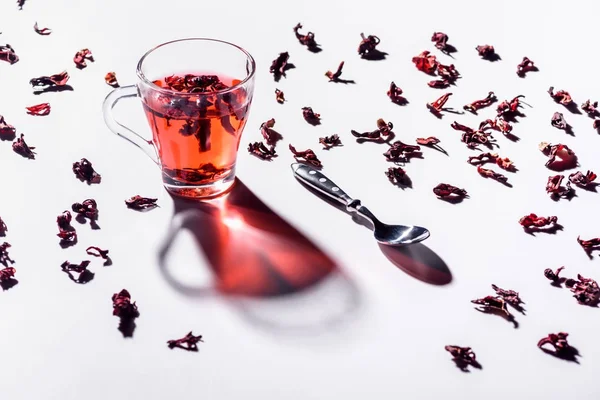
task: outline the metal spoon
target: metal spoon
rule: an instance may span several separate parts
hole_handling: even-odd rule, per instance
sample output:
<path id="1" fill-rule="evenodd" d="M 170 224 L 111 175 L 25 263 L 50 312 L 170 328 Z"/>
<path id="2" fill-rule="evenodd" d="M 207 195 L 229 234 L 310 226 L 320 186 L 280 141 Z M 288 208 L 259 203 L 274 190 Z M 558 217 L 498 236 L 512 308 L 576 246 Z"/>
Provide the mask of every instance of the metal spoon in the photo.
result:
<path id="1" fill-rule="evenodd" d="M 383 223 L 376 218 L 366 207 L 362 206 L 360 200 L 353 199 L 323 174 L 317 170 L 309 166 L 295 162 L 291 167 L 296 178 L 305 184 L 323 194 L 343 204 L 348 212 L 355 213 L 368 220 L 373 224 L 375 239 L 380 243 L 390 245 L 406 245 L 420 242 L 426 239 L 430 236 L 430 232 L 425 228 L 417 226 L 389 225 Z"/>

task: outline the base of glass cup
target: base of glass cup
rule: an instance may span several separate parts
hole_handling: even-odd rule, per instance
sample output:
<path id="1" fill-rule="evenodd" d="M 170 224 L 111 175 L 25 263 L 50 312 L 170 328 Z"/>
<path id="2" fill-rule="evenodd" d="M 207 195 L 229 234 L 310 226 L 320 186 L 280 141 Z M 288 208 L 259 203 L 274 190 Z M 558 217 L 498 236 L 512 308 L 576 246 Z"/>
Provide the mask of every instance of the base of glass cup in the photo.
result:
<path id="1" fill-rule="evenodd" d="M 235 169 L 233 169 L 227 176 L 219 180 L 209 184 L 199 185 L 193 185 L 181 184 L 175 185 L 170 183 L 164 182 L 163 183 L 166 189 L 172 194 L 176 196 L 191 199 L 204 199 L 215 198 L 228 192 L 232 188 L 235 181 Z"/>

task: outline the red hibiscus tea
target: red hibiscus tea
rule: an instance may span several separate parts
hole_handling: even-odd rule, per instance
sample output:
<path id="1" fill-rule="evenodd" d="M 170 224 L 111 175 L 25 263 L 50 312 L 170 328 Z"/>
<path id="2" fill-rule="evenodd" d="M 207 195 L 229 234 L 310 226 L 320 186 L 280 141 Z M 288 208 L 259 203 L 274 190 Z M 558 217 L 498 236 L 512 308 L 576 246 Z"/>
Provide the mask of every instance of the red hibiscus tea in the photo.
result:
<path id="1" fill-rule="evenodd" d="M 153 133 L 153 139 L 162 167 L 164 184 L 179 186 L 184 185 L 203 185 L 215 183 L 234 174 L 235 164 L 242 131 L 244 127 L 250 103 L 247 95 L 242 88 L 234 89 L 241 81 L 233 78 L 211 74 L 180 74 L 153 81 L 155 85 L 181 94 L 163 94 L 154 92 L 143 98 L 143 106 Z"/>
<path id="2" fill-rule="evenodd" d="M 108 95 L 104 103 L 105 122 L 112 131 L 140 148 L 161 168 L 164 187 L 174 195 L 199 199 L 217 196 L 227 191 L 234 184 L 236 160 L 242 132 L 246 123 L 254 89 L 255 62 L 250 54 L 240 47 L 220 40 L 203 38 L 188 38 L 162 44 L 150 50 L 140 59 L 137 69 L 138 84 L 118 88 Z M 114 118 L 112 110 L 122 98 L 140 97 L 152 134 L 152 141 L 148 135 L 132 131 Z"/>

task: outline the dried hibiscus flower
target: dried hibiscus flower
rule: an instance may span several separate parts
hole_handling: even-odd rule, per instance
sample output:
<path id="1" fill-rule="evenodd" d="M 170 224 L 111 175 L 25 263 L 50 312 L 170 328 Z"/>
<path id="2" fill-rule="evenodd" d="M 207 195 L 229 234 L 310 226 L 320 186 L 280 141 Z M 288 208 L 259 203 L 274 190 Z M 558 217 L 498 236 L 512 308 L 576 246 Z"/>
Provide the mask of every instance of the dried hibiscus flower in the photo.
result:
<path id="1" fill-rule="evenodd" d="M 302 113 L 304 118 L 309 124 L 314 125 L 319 125 L 320 123 L 320 114 L 314 112 L 312 108 L 310 107 L 303 107 L 302 109 Z"/>
<path id="2" fill-rule="evenodd" d="M 439 89 L 443 89 L 448 88 L 451 84 L 450 80 L 444 79 L 435 79 L 437 80 L 432 80 L 427 83 L 429 87 Z"/>
<path id="3" fill-rule="evenodd" d="M 437 57 L 433 55 L 428 51 L 426 50 L 418 55 L 412 58 L 412 61 L 415 65 L 417 69 L 428 74 L 433 75 L 435 72 L 439 64 L 436 58 Z"/>
<path id="4" fill-rule="evenodd" d="M 0 245 L 0 264 L 3 264 L 5 267 L 8 266 L 8 263 L 14 264 L 16 262 L 15 261 L 11 259 L 8 253 L 8 248 L 12 247 L 11 246 L 8 242 L 5 242 Z"/>
<path id="5" fill-rule="evenodd" d="M 324 75 L 328 77 L 330 82 L 338 82 L 340 77 L 342 74 L 343 67 L 344 65 L 344 61 L 342 61 L 335 72 L 329 71 L 327 71 Z"/>
<path id="6" fill-rule="evenodd" d="M 72 245 L 77 243 L 77 234 L 75 228 L 71 224 L 72 216 L 69 211 L 65 211 L 57 217 L 57 223 L 59 231 L 57 235 L 61 240 L 60 242 L 61 246 L 65 246 Z"/>
<path id="7" fill-rule="evenodd" d="M 97 220 L 99 212 L 97 208 L 97 202 L 93 199 L 87 199 L 80 203 L 72 203 L 72 211 L 78 214 L 78 216 L 88 218 L 91 220 Z"/>
<path id="8" fill-rule="evenodd" d="M 539 340 L 537 346 L 542 349 L 544 345 L 549 344 L 554 348 L 554 352 L 557 353 L 568 351 L 571 347 L 567 341 L 568 333 L 560 332 L 556 334 L 552 333 L 545 337 Z"/>
<path id="9" fill-rule="evenodd" d="M 441 116 L 441 112 L 444 111 L 449 111 L 453 112 L 454 111 L 450 108 L 444 108 L 444 106 L 448 100 L 452 93 L 446 93 L 440 97 L 436 100 L 430 103 L 427 103 L 427 107 L 431 113 L 432 113 L 437 116 Z"/>
<path id="10" fill-rule="evenodd" d="M 387 161 L 398 162 L 406 162 L 409 158 L 414 157 L 419 157 L 421 154 L 420 150 L 420 146 L 416 145 L 409 145 L 402 142 L 398 140 L 391 144 L 391 147 L 383 154 L 386 158 Z"/>
<path id="11" fill-rule="evenodd" d="M 449 38 L 447 34 L 440 32 L 434 32 L 432 36 L 431 41 L 435 43 L 435 47 L 444 53 L 447 54 L 451 53 L 453 49 L 453 46 L 447 44 Z"/>
<path id="12" fill-rule="evenodd" d="M 342 142 L 337 134 L 335 134 L 328 136 L 319 138 L 319 143 L 323 145 L 325 150 L 328 150 L 333 147 L 338 146 L 342 146 Z"/>
<path id="13" fill-rule="evenodd" d="M 463 105 L 463 109 L 470 112 L 474 114 L 477 114 L 477 110 L 481 109 L 482 108 L 490 106 L 492 104 L 497 101 L 497 97 L 495 96 L 494 92 L 490 91 L 487 96 L 486 98 L 480 100 L 476 100 L 464 106 Z"/>
<path id="14" fill-rule="evenodd" d="M 94 246 L 91 246 L 86 249 L 86 253 L 95 257 L 99 257 L 105 260 L 109 260 L 110 257 L 108 256 L 109 252 L 109 250 L 104 250 L 98 247 Z"/>
<path id="15" fill-rule="evenodd" d="M 101 175 L 96 172 L 93 167 L 91 162 L 85 158 L 83 158 L 79 161 L 73 163 L 72 169 L 78 179 L 89 184 L 96 183 L 96 184 L 101 182 Z"/>
<path id="16" fill-rule="evenodd" d="M 275 80 L 279 80 L 281 76 L 286 77 L 285 72 L 289 67 L 288 60 L 289 62 L 289 52 L 284 52 L 279 54 L 279 55 L 276 59 L 272 61 L 270 68 L 270 72 L 274 75 Z"/>
<path id="17" fill-rule="evenodd" d="M 562 266 L 563 267 L 560 267 L 555 271 L 547 267 L 544 271 L 544 275 L 548 280 L 552 281 L 553 286 L 554 285 L 559 285 L 563 282 L 566 281 L 566 278 L 559 277 L 560 272 L 566 267 Z"/>
<path id="18" fill-rule="evenodd" d="M 65 86 L 70 77 L 67 71 L 63 71 L 63 72 L 49 76 L 42 76 L 30 79 L 30 84 L 34 87 L 45 86 L 44 90 L 45 90 L 51 87 L 58 86 Z"/>
<path id="19" fill-rule="evenodd" d="M 406 173 L 405 170 L 399 167 L 390 167 L 385 173 L 391 183 L 403 187 L 410 187 L 412 184 L 411 180 Z"/>
<path id="20" fill-rule="evenodd" d="M 19 10 L 22 10 L 24 5 L 26 1 L 27 0 L 17 0 L 17 4 L 19 8 Z"/>
<path id="21" fill-rule="evenodd" d="M 500 59 L 499 58 L 493 46 L 489 45 L 480 45 L 476 47 L 476 49 L 480 57 L 487 60 L 494 61 L 498 59 Z"/>
<path id="22" fill-rule="evenodd" d="M 600 250 L 600 238 L 594 238 L 587 240 L 585 240 L 581 239 L 578 235 L 577 241 L 584 250 L 590 257 L 591 259 L 591 253 L 595 250 Z"/>
<path id="23" fill-rule="evenodd" d="M 0 45 L 0 60 L 8 62 L 11 64 L 14 64 L 19 61 L 19 58 L 10 44 L 5 44 L 7 45 Z"/>
<path id="24" fill-rule="evenodd" d="M 594 118 L 600 115 L 600 114 L 597 109 L 598 105 L 598 101 L 592 103 L 590 99 L 588 99 L 581 105 L 581 109 L 588 114 L 589 117 Z"/>
<path id="25" fill-rule="evenodd" d="M 263 160 L 270 160 L 274 157 L 276 157 L 276 152 L 274 146 L 267 147 L 264 143 L 260 142 L 253 142 L 255 143 L 250 143 L 248 149 L 249 153 Z"/>
<path id="26" fill-rule="evenodd" d="M 314 33 L 312 32 L 308 32 L 308 33 L 304 35 L 299 33 L 299 30 L 303 28 L 302 24 L 298 23 L 293 29 L 296 37 L 300 43 L 302 45 L 306 46 L 309 50 L 313 51 L 317 50 L 319 45 L 316 42 L 314 38 Z"/>
<path id="27" fill-rule="evenodd" d="M 358 54 L 363 58 L 369 58 L 372 54 L 377 52 L 376 48 L 380 41 L 378 37 L 374 35 L 369 35 L 365 37 L 364 33 L 360 34 L 362 40 L 361 41 L 358 48 Z"/>
<path id="28" fill-rule="evenodd" d="M 538 71 L 538 69 L 534 64 L 534 62 L 527 57 L 524 57 L 521 63 L 518 64 L 517 69 L 517 75 L 521 77 L 525 77 L 526 73 L 530 71 Z"/>
<path id="29" fill-rule="evenodd" d="M 506 316 L 511 317 L 511 313 L 509 312 L 506 305 L 507 303 L 502 297 L 486 296 L 484 298 L 476 299 L 471 301 L 471 303 L 476 304 L 482 306 L 481 308 L 476 308 L 477 310 L 482 311 L 497 311 L 506 314 Z"/>
<path id="30" fill-rule="evenodd" d="M 276 131 L 273 128 L 276 122 L 274 118 L 267 121 L 262 123 L 260 127 L 260 131 L 265 140 L 268 145 L 273 146 L 280 140 L 282 139 L 282 136 Z"/>
<path id="31" fill-rule="evenodd" d="M 463 198 L 468 197 L 467 191 L 451 185 L 443 183 L 441 183 L 432 189 L 435 195 L 442 199 L 459 198 Z"/>
<path id="32" fill-rule="evenodd" d="M 133 319 L 139 316 L 138 306 L 137 308 L 136 302 L 131 302 L 131 295 L 125 288 L 118 293 L 113 294 L 112 298 L 113 306 L 113 315 L 123 319 Z"/>
<path id="33" fill-rule="evenodd" d="M 114 88 L 118 88 L 120 86 L 117 79 L 116 74 L 115 72 L 108 72 L 105 76 L 105 81 L 107 84 L 108 85 Z"/>
<path id="34" fill-rule="evenodd" d="M 554 91 L 554 87 L 549 87 L 548 92 L 550 95 L 556 102 L 561 104 L 565 106 L 569 106 L 573 101 L 572 98 L 569 93 L 563 90 L 560 90 L 555 93 Z"/>
<path id="35" fill-rule="evenodd" d="M 52 30 L 48 28 L 39 28 L 38 24 L 39 23 L 35 22 L 34 27 L 35 32 L 42 36 L 49 35 L 52 33 Z"/>
<path id="36" fill-rule="evenodd" d="M 14 286 L 17 282 L 14 278 L 14 277 L 16 273 L 16 269 L 13 267 L 6 267 L 0 270 L 0 285 L 5 290 L 10 287 Z"/>
<path id="37" fill-rule="evenodd" d="M 373 131 L 363 132 L 361 133 L 355 130 L 351 130 L 352 135 L 358 138 L 362 141 L 366 140 L 371 141 L 381 141 L 383 137 L 387 137 L 393 134 L 392 130 L 393 128 L 393 123 L 391 122 L 386 123 L 382 118 L 377 120 L 377 129 Z"/>
<path id="38" fill-rule="evenodd" d="M 546 192 L 550 194 L 552 198 L 569 198 L 574 195 L 574 191 L 571 186 L 569 181 L 566 182 L 566 187 L 560 186 L 564 178 L 564 175 L 556 175 L 554 176 L 550 176 L 547 183 L 546 188 Z"/>
<path id="39" fill-rule="evenodd" d="M 585 175 L 580 171 L 578 171 L 569 175 L 569 181 L 574 184 L 580 187 L 585 188 L 589 188 L 594 187 L 598 184 L 594 182 L 597 176 L 594 172 L 588 170 Z"/>
<path id="40" fill-rule="evenodd" d="M 506 119 L 514 118 L 514 116 L 520 114 L 519 109 L 522 103 L 520 99 L 526 97 L 523 95 L 519 95 L 510 100 L 511 101 L 506 100 L 500 103 L 497 107 L 497 115 Z"/>
<path id="41" fill-rule="evenodd" d="M 313 150 L 309 149 L 302 151 L 297 151 L 294 146 L 290 144 L 289 147 L 290 150 L 293 154 L 296 161 L 303 162 L 310 164 L 318 168 L 322 168 L 322 163 L 317 157 Z"/>
<path id="42" fill-rule="evenodd" d="M 66 273 L 72 281 L 78 283 L 83 284 L 88 282 L 93 279 L 94 274 L 86 268 L 89 266 L 90 262 L 89 260 L 85 260 L 78 264 L 73 264 L 68 261 L 62 262 L 61 267 L 62 271 Z M 76 279 L 72 272 L 79 274 Z"/>
<path id="43" fill-rule="evenodd" d="M 520 297 L 519 293 L 513 290 L 507 290 L 500 288 L 496 285 L 492 284 L 492 288 L 496 293 L 496 295 L 502 298 L 505 302 L 518 309 L 520 308 L 520 305 L 524 303 Z"/>
<path id="44" fill-rule="evenodd" d="M 556 112 L 555 112 L 552 117 L 551 121 L 551 125 L 556 128 L 562 130 L 568 131 L 569 130 L 569 126 L 564 117 L 562 113 Z"/>
<path id="45" fill-rule="evenodd" d="M 486 178 L 490 178 L 500 182 L 503 183 L 507 183 L 508 178 L 506 176 L 489 169 L 484 168 L 480 165 L 478 165 L 477 168 L 477 172 L 482 176 Z"/>
<path id="46" fill-rule="evenodd" d="M 513 128 L 508 121 L 501 117 L 496 117 L 494 120 L 488 119 L 480 123 L 479 130 L 492 129 L 500 132 L 505 135 L 510 136 L 509 135 Z"/>
<path id="47" fill-rule="evenodd" d="M 22 156 L 29 159 L 35 159 L 35 154 L 32 150 L 36 148 L 32 146 L 28 146 L 24 139 L 24 134 L 21 134 L 20 137 L 15 140 L 12 145 L 13 151 Z"/>
<path id="48" fill-rule="evenodd" d="M 5 119 L 1 114 L 0 116 L 0 140 L 13 140 L 15 136 L 16 130 L 13 126 L 7 123 L 6 123 Z"/>
<path id="49" fill-rule="evenodd" d="M 461 137 L 461 141 L 465 143 L 469 149 L 477 149 L 478 145 L 482 144 L 492 148 L 492 143 L 490 140 L 491 135 L 480 130 L 475 130 L 471 128 L 454 121 L 451 125 L 452 128 L 464 132 Z"/>
<path id="50" fill-rule="evenodd" d="M 173 340 L 168 340 L 167 343 L 169 348 L 172 349 L 177 347 L 189 351 L 198 351 L 197 342 L 203 342 L 202 335 L 194 336 L 191 331 L 182 338 Z"/>
<path id="51" fill-rule="evenodd" d="M 399 87 L 392 81 L 390 85 L 388 92 L 387 90 L 387 95 L 393 103 L 395 103 L 400 105 L 404 105 L 408 103 L 408 102 L 405 97 L 402 96 L 403 92 L 403 90 Z"/>
<path id="52" fill-rule="evenodd" d="M 419 145 L 430 147 L 435 149 L 445 154 L 447 154 L 447 152 L 440 146 L 439 145 L 440 141 L 441 140 L 436 137 L 430 136 L 431 137 L 423 138 L 417 138 L 415 142 Z"/>
<path id="53" fill-rule="evenodd" d="M 452 83 L 461 76 L 460 75 L 460 74 L 455 67 L 454 64 L 446 65 L 444 65 L 438 62 L 437 67 L 437 73 L 442 79 L 446 80 L 451 83 Z"/>
<path id="54" fill-rule="evenodd" d="M 286 101 L 285 98 L 284 92 L 276 88 L 275 91 L 276 96 L 276 100 L 279 104 L 283 104 Z"/>
<path id="55" fill-rule="evenodd" d="M 558 220 L 556 216 L 544 217 L 538 216 L 532 213 L 523 217 L 519 220 L 519 224 L 526 229 L 533 228 L 543 228 L 555 226 L 557 225 L 557 220 Z"/>
<path id="56" fill-rule="evenodd" d="M 87 65 L 86 61 L 89 61 L 94 62 L 94 58 L 90 50 L 86 48 L 81 50 L 76 53 L 73 60 L 77 68 L 80 69 L 87 67 Z"/>
<path id="57" fill-rule="evenodd" d="M 37 116 L 45 116 L 50 114 L 51 108 L 50 104 L 48 103 L 42 103 L 33 106 L 27 107 L 26 106 L 27 114 Z"/>
<path id="58" fill-rule="evenodd" d="M 565 285 L 570 289 L 573 294 L 573 296 L 580 304 L 592 306 L 596 306 L 600 300 L 600 288 L 598 284 L 595 280 L 588 278 L 584 278 L 582 275 L 578 274 L 576 279 L 566 279 Z"/>
<path id="59" fill-rule="evenodd" d="M 450 353 L 457 367 L 463 371 L 468 371 L 467 367 L 470 365 L 475 368 L 481 369 L 481 365 L 476 361 L 476 356 L 470 347 L 462 347 L 454 345 L 448 345 L 443 348 Z"/>
<path id="60" fill-rule="evenodd" d="M 136 195 L 124 201 L 127 207 L 135 210 L 140 211 L 153 209 L 159 206 L 156 203 L 158 199 L 156 198 L 151 198 L 143 197 L 139 195 Z"/>
<path id="61" fill-rule="evenodd" d="M 0 218 L 0 237 L 2 237 L 6 235 L 6 233 L 8 230 L 6 223 L 3 221 L 1 217 Z"/>
<path id="62" fill-rule="evenodd" d="M 562 170 L 572 168 L 577 165 L 577 157 L 573 151 L 567 146 L 563 144 L 552 145 L 546 142 L 541 142 L 538 146 L 541 152 L 549 158 L 545 165 L 548 168 L 556 170 Z"/>

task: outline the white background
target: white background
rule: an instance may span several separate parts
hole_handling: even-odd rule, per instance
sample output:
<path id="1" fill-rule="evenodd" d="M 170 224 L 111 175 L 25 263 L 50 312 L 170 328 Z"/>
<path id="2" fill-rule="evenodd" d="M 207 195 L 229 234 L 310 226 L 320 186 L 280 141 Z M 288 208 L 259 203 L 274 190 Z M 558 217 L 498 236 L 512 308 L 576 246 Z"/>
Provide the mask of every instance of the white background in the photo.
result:
<path id="1" fill-rule="evenodd" d="M 9 0 L 0 5 L 0 43 L 10 43 L 22 59 L 15 65 L 0 63 L 0 112 L 38 152 L 34 162 L 13 153 L 9 142 L 0 142 L 0 215 L 8 225 L 19 285 L 0 293 L 0 374 L 2 399 L 364 399 L 507 399 L 598 399 L 597 373 L 600 369 L 599 310 L 578 305 L 567 290 L 551 287 L 542 270 L 566 265 L 565 276 L 582 275 L 600 279 L 600 257 L 589 260 L 575 239 L 600 236 L 599 194 L 578 190 L 574 200 L 553 202 L 544 191 L 549 171 L 537 146 L 540 141 L 567 144 L 577 152 L 582 169 L 600 172 L 599 138 L 586 115 L 573 115 L 552 101 L 546 92 L 550 85 L 570 91 L 576 103 L 599 99 L 597 39 L 597 1 L 496 2 L 431 0 L 422 2 L 228 1 L 27 1 L 22 12 Z M 101 102 L 111 89 L 102 80 L 107 71 L 115 71 L 121 84 L 135 83 L 135 63 L 148 48 L 174 38 L 210 36 L 239 44 L 255 56 L 258 67 L 255 98 L 239 156 L 238 175 L 247 188 L 334 260 L 337 269 L 317 284 L 293 295 L 249 300 L 212 291 L 180 291 L 159 271 L 158 253 L 174 216 L 174 202 L 162 187 L 159 172 L 145 155 L 108 131 L 102 120 Z M 513 189 L 480 177 L 465 161 L 472 154 L 449 126 L 456 116 L 449 114 L 439 121 L 424 106 L 444 92 L 426 87 L 429 77 L 415 69 L 410 58 L 427 48 L 444 63 L 454 62 L 461 75 L 448 105 L 458 108 L 495 90 L 500 100 L 523 93 L 531 106 L 513 130 L 522 140 L 514 143 L 497 134 L 500 155 L 513 159 L 520 171 L 509 176 Z M 453 276 L 448 285 L 433 285 L 414 278 L 388 260 L 367 229 L 304 189 L 291 175 L 288 144 L 314 148 L 324 163 L 324 172 L 386 222 L 423 225 L 433 233 L 424 244 L 444 261 Z M 405 167 L 415 186 L 403 191 L 387 182 L 383 145 L 357 144 L 348 131 L 373 129 L 378 117 L 394 122 L 397 137 L 410 144 L 416 137 L 438 136 L 450 157 L 430 149 Z M 177 235 L 164 263 L 180 281 L 211 285 L 210 265 L 190 230 Z M 81 243 L 66 250 L 59 248 L 55 217 L 74 202 L 93 196 L 100 206 L 99 231 L 75 222 Z M 519 328 L 496 316 L 477 313 L 468 300 L 490 294 L 492 283 L 521 292 L 528 315 L 516 314 Z M 63 260 L 82 261 L 88 244 L 110 249 L 113 265 L 106 268 L 93 258 L 94 281 L 76 286 L 59 269 Z M 111 310 L 111 295 L 123 288 L 129 289 L 141 312 L 133 339 L 122 338 Z M 250 156 L 243 150 L 249 141 L 260 140 L 259 124 L 273 116 L 284 139 L 278 148 L 279 157 L 269 164 Z M 536 348 L 538 338 L 563 330 L 582 355 L 579 365 L 554 358 Z M 258 258 L 276 245 L 239 232 L 240 224 L 232 224 L 226 251 Z M 557 216 L 565 229 L 555 235 L 526 235 L 516 221 L 529 212 Z M 68 69 L 74 91 L 34 96 L 28 82 L 32 77 L 57 73 Z M 473 347 L 484 369 L 459 372 L 443 348 L 447 343 Z M 356 55 L 360 32 L 379 35 L 387 60 L 366 62 Z M 466 188 L 471 198 L 456 206 L 437 200 L 430 189 L 442 181 Z M 101 185 L 88 186 L 74 178 L 70 165 L 85 156 L 103 177 Z M 198 354 L 168 349 L 164 341 L 184 335 L 191 329 L 205 337 Z M 267 71 L 271 60 L 286 49 L 296 67 L 277 85 Z M 315 34 L 324 51 L 314 55 L 298 44 L 291 29 L 299 21 Z M 160 207 L 146 214 L 128 210 L 122 201 L 135 194 L 159 198 Z M 148 135 L 140 105 L 132 101 L 120 109 L 120 119 Z M 458 51 L 453 60 L 437 51 L 429 40 L 433 31 L 445 31 Z M 329 84 L 323 73 L 345 59 L 344 77 L 357 81 L 355 85 Z M 392 104 L 385 95 L 391 79 L 403 88 L 410 104 L 404 108 Z M 90 47 L 97 61 L 79 72 L 71 62 L 76 50 Z M 503 59 L 495 64 L 480 59 L 474 48 L 480 44 L 493 44 Z M 574 138 L 549 126 L 554 111 L 561 111 L 574 129 Z M 345 146 L 328 152 L 318 149 L 318 137 L 335 133 L 340 135 Z M 514 72 L 523 55 L 531 58 L 541 70 L 520 80 Z M 300 107 L 311 106 L 323 116 L 322 125 L 314 128 L 302 120 Z M 27 116 L 23 107 L 45 101 L 53 105 L 48 117 Z M 475 115 L 457 116 L 457 121 L 472 126 L 494 115 L 494 107 Z M 55 31 L 42 38 L 32 30 L 35 21 Z M 275 86 L 284 91 L 289 102 L 278 106 L 273 93 Z M 196 229 L 210 235 L 209 223 Z"/>

